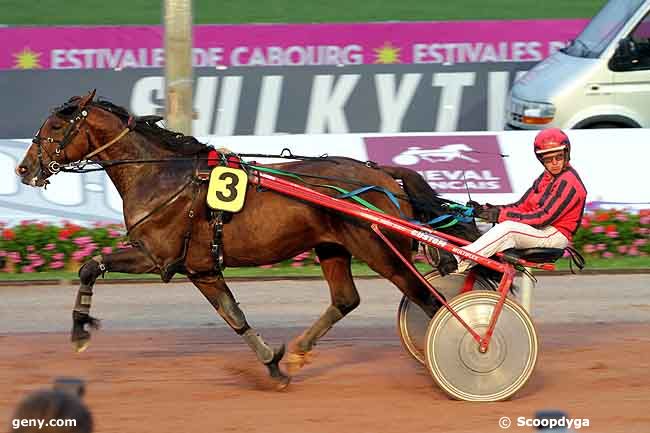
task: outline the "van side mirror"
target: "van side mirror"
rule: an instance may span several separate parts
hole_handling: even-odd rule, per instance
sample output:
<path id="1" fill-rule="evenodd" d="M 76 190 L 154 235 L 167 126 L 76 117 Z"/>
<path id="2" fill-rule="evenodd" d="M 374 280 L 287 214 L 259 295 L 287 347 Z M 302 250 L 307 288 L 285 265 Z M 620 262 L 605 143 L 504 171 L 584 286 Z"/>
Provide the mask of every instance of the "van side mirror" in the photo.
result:
<path id="1" fill-rule="evenodd" d="M 618 48 L 615 53 L 614 57 L 620 59 L 626 59 L 630 57 L 631 57 L 631 48 L 629 42 L 630 42 L 628 38 L 625 38 L 620 40 L 618 44 Z"/>

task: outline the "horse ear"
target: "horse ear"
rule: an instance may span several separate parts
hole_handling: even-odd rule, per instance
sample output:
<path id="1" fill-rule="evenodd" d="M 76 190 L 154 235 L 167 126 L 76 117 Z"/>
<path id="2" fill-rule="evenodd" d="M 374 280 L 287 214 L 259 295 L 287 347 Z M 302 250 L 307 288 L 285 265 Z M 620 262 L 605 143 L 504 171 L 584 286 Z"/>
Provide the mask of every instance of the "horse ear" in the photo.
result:
<path id="1" fill-rule="evenodd" d="M 92 91 L 87 94 L 89 95 L 84 96 L 81 100 L 79 104 L 79 105 L 82 109 L 84 107 L 93 101 L 96 91 L 96 89 L 93 89 Z"/>

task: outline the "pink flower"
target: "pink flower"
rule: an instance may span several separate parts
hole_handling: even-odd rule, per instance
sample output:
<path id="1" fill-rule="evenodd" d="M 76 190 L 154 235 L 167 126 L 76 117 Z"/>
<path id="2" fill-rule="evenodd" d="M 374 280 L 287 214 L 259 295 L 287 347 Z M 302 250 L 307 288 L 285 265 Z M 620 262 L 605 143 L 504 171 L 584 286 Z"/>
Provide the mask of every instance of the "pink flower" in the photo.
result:
<path id="1" fill-rule="evenodd" d="M 610 251 L 605 251 L 602 255 L 603 258 L 612 258 L 614 256 L 613 253 L 609 252 Z"/>
<path id="2" fill-rule="evenodd" d="M 614 239 L 618 237 L 619 235 L 620 234 L 616 231 L 609 231 L 611 232 L 607 232 L 606 235 L 607 236 L 610 238 Z"/>
<path id="3" fill-rule="evenodd" d="M 647 244 L 647 239 L 636 239 L 633 243 L 633 245 L 638 247 L 639 246 L 643 246 Z"/>
<path id="4" fill-rule="evenodd" d="M 56 253 L 52 255 L 52 259 L 56 261 L 58 261 L 63 260 L 64 256 L 64 253 Z"/>
<path id="5" fill-rule="evenodd" d="M 649 224 L 650 224 L 650 216 L 644 216 L 642 217 L 641 217 L 639 222 L 644 225 Z"/>
<path id="6" fill-rule="evenodd" d="M 34 271 L 33 267 L 29 265 L 27 266 L 22 267 L 21 272 L 26 273 L 33 273 Z"/>
<path id="7" fill-rule="evenodd" d="M 639 254 L 638 248 L 632 247 L 627 251 L 628 255 L 633 256 L 638 256 Z"/>
<path id="8" fill-rule="evenodd" d="M 588 244 L 583 247 L 584 252 L 590 254 L 588 253 L 592 253 L 596 251 L 596 247 L 595 246 L 591 244 Z"/>
<path id="9" fill-rule="evenodd" d="M 616 215 L 616 219 L 617 221 L 621 221 L 623 222 L 628 221 L 628 216 L 623 213 L 619 213 Z"/>
<path id="10" fill-rule="evenodd" d="M 62 261 L 54 261 L 50 263 L 50 268 L 53 269 L 60 269 L 64 267 L 64 262 Z"/>
<path id="11" fill-rule="evenodd" d="M 33 252 L 35 251 L 35 247 L 32 245 L 30 245 L 26 247 L 26 250 L 29 252 Z"/>
<path id="12" fill-rule="evenodd" d="M 46 251 L 50 251 L 55 249 L 56 248 L 55 244 L 51 243 L 48 243 L 43 249 Z"/>
<path id="13" fill-rule="evenodd" d="M 101 253 L 104 254 L 111 254 L 113 250 L 113 248 L 109 246 L 101 248 Z"/>
<path id="14" fill-rule="evenodd" d="M 301 267 L 303 266 L 303 262 L 301 261 L 293 261 L 291 264 L 292 267 Z"/>
<path id="15" fill-rule="evenodd" d="M 599 251 L 603 251 L 607 249 L 607 245 L 603 243 L 600 243 L 596 245 L 596 249 Z"/>
<path id="16" fill-rule="evenodd" d="M 617 251 L 621 254 L 625 254 L 628 249 L 628 247 L 624 245 L 621 245 L 617 247 Z"/>
<path id="17" fill-rule="evenodd" d="M 73 252 L 71 257 L 73 260 L 78 262 L 88 256 L 88 254 L 86 251 L 82 250 L 78 250 L 74 252 Z"/>
<path id="18" fill-rule="evenodd" d="M 301 261 L 309 257 L 310 253 L 309 251 L 306 251 L 294 257 L 293 259 L 294 263 L 296 261 Z"/>
<path id="19" fill-rule="evenodd" d="M 269 265 L 260 265 L 259 268 L 268 269 L 268 268 L 272 268 L 274 266 L 271 264 L 267 264 Z"/>
<path id="20" fill-rule="evenodd" d="M 88 244 L 92 242 L 92 238 L 89 236 L 83 236 L 81 237 L 76 238 L 72 241 L 77 245 L 82 246 Z"/>
<path id="21" fill-rule="evenodd" d="M 591 228 L 592 233 L 598 234 L 599 233 L 603 233 L 605 230 L 606 229 L 602 226 L 595 226 Z"/>
<path id="22" fill-rule="evenodd" d="M 122 234 L 118 231 L 113 229 L 109 229 L 108 232 L 109 237 L 114 238 L 118 238 L 122 236 Z"/>

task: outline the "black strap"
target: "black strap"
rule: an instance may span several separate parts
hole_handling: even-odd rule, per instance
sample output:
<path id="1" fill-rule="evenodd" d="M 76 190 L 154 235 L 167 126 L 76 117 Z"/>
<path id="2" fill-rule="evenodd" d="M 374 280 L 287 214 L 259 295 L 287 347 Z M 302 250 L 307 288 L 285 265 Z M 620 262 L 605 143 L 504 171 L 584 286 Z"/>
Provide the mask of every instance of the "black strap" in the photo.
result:
<path id="1" fill-rule="evenodd" d="M 211 245 L 211 251 L 215 263 L 214 267 L 216 272 L 220 274 L 223 269 L 223 237 L 224 211 L 212 211 L 213 217 L 213 241 Z"/>
<path id="2" fill-rule="evenodd" d="M 586 262 L 583 256 L 576 250 L 572 247 L 569 246 L 564 249 L 569 253 L 570 258 L 569 263 L 571 273 L 576 274 L 576 273 L 573 269 L 573 264 L 581 271 L 584 269 Z"/>

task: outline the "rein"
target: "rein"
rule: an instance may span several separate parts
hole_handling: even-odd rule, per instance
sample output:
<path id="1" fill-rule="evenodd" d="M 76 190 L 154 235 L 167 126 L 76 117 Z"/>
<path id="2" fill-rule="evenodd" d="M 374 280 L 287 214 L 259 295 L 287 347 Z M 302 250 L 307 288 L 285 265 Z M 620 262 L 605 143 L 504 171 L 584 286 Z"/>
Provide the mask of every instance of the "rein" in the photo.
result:
<path id="1" fill-rule="evenodd" d="M 333 189 L 340 194 L 335 198 L 343 199 L 350 198 L 366 208 L 382 213 L 386 212 L 358 196 L 371 190 L 385 194 L 398 210 L 402 218 L 410 219 L 403 214 L 398 199 L 408 201 L 412 199 L 404 194 L 394 193 L 384 188 L 373 185 L 367 185 L 359 181 L 340 178 L 298 173 L 258 166 L 242 161 L 241 157 L 255 157 L 328 161 L 334 163 L 339 163 L 335 160 L 330 160 L 327 154 L 316 157 L 294 155 L 288 148 L 284 148 L 279 155 L 261 154 L 244 154 L 238 155 L 240 165 L 254 170 L 286 176 L 294 178 L 309 186 Z M 84 173 L 104 170 L 109 167 L 127 164 L 150 164 L 189 161 L 197 162 L 197 156 L 154 159 L 116 160 L 93 161 L 90 159 L 115 144 L 135 128 L 135 120 L 133 116 L 129 116 L 126 127 L 115 137 L 105 144 L 87 154 L 79 160 L 64 164 L 60 164 L 50 156 L 49 171 L 53 174 L 60 172 Z M 44 139 L 51 143 L 58 142 L 56 152 L 57 156 L 64 148 L 79 132 L 82 124 L 88 116 L 88 110 L 81 106 L 73 116 L 62 140 L 57 141 L 49 137 L 40 137 L 40 129 L 32 141 L 38 145 L 38 159 L 42 169 L 42 148 L 41 144 Z M 471 209 L 445 199 L 439 199 L 446 203 L 453 213 L 444 214 L 422 224 L 433 226 L 451 218 L 452 219 L 436 228 L 445 228 L 460 222 L 469 222 L 473 218 Z M 162 207 L 174 201 L 193 180 L 190 180 L 163 204 L 136 222 L 129 231 L 134 229 Z M 321 184 L 308 182 L 303 178 L 309 178 L 335 181 L 360 186 L 352 191 L 333 185 Z M 377 168 L 377 164 L 369 161 L 364 164 L 369 167 Z M 100 166 L 97 168 L 86 168 L 88 164 Z M 464 208 L 458 213 L 459 206 Z"/>
<path id="2" fill-rule="evenodd" d="M 431 226 L 438 229 L 450 227 L 460 222 L 466 223 L 473 221 L 473 208 L 462 205 L 446 199 L 440 198 L 451 211 L 451 213 L 444 214 L 425 222 L 415 220 L 408 217 L 403 213 L 396 197 L 410 202 L 410 198 L 404 194 L 394 193 L 385 188 L 374 185 L 367 185 L 353 180 L 298 173 L 264 167 L 257 166 L 240 161 L 240 164 L 258 171 L 291 177 L 300 181 L 307 185 L 314 187 L 327 188 L 333 189 L 341 194 L 334 198 L 342 199 L 349 198 L 368 208 L 384 214 L 384 211 L 358 196 L 358 195 L 368 191 L 375 191 L 384 193 L 395 206 L 399 212 L 402 218 L 417 224 Z M 362 187 L 350 192 L 337 186 L 312 183 L 306 181 L 301 177 L 307 177 L 339 181 L 352 184 L 363 185 Z M 451 220 L 441 225 L 433 226 L 441 223 L 451 217 Z"/>
<path id="3" fill-rule="evenodd" d="M 335 198 L 344 199 L 349 198 L 363 206 L 381 213 L 386 212 L 358 196 L 366 192 L 373 191 L 384 193 L 400 212 L 401 217 L 416 222 L 403 214 L 398 199 L 406 201 L 411 200 L 406 194 L 394 193 L 384 188 L 374 185 L 368 185 L 362 182 L 351 179 L 317 175 L 305 173 L 301 173 L 259 166 L 239 160 L 239 164 L 243 167 L 247 167 L 253 170 L 291 177 L 298 180 L 308 186 L 333 189 L 339 193 Z M 196 161 L 196 157 L 177 157 L 173 158 L 151 159 L 117 160 L 91 161 L 87 159 L 67 164 L 61 167 L 59 171 L 79 173 L 102 171 L 109 167 L 127 164 L 157 164 L 173 162 Z M 446 228 L 461 222 L 465 223 L 473 221 L 473 208 L 439 197 L 450 212 L 424 222 L 417 221 L 418 224 L 425 224 L 439 229 Z M 312 157 L 293 155 L 288 148 L 283 150 L 281 155 L 259 154 L 238 154 L 238 156 L 276 158 L 329 161 L 333 163 L 338 161 L 329 160 L 327 155 Z M 352 191 L 333 185 L 315 183 L 306 181 L 305 178 L 317 179 L 340 182 L 360 187 Z M 128 127 L 114 139 L 94 152 L 94 155 L 113 144 L 129 132 Z M 98 165 L 98 168 L 86 168 L 87 164 Z M 372 167 L 374 163 L 366 162 L 365 166 Z M 141 221 L 138 221 L 135 225 L 139 225 Z M 176 197 L 172 196 L 169 201 Z M 287 151 L 288 155 L 283 154 Z"/>

